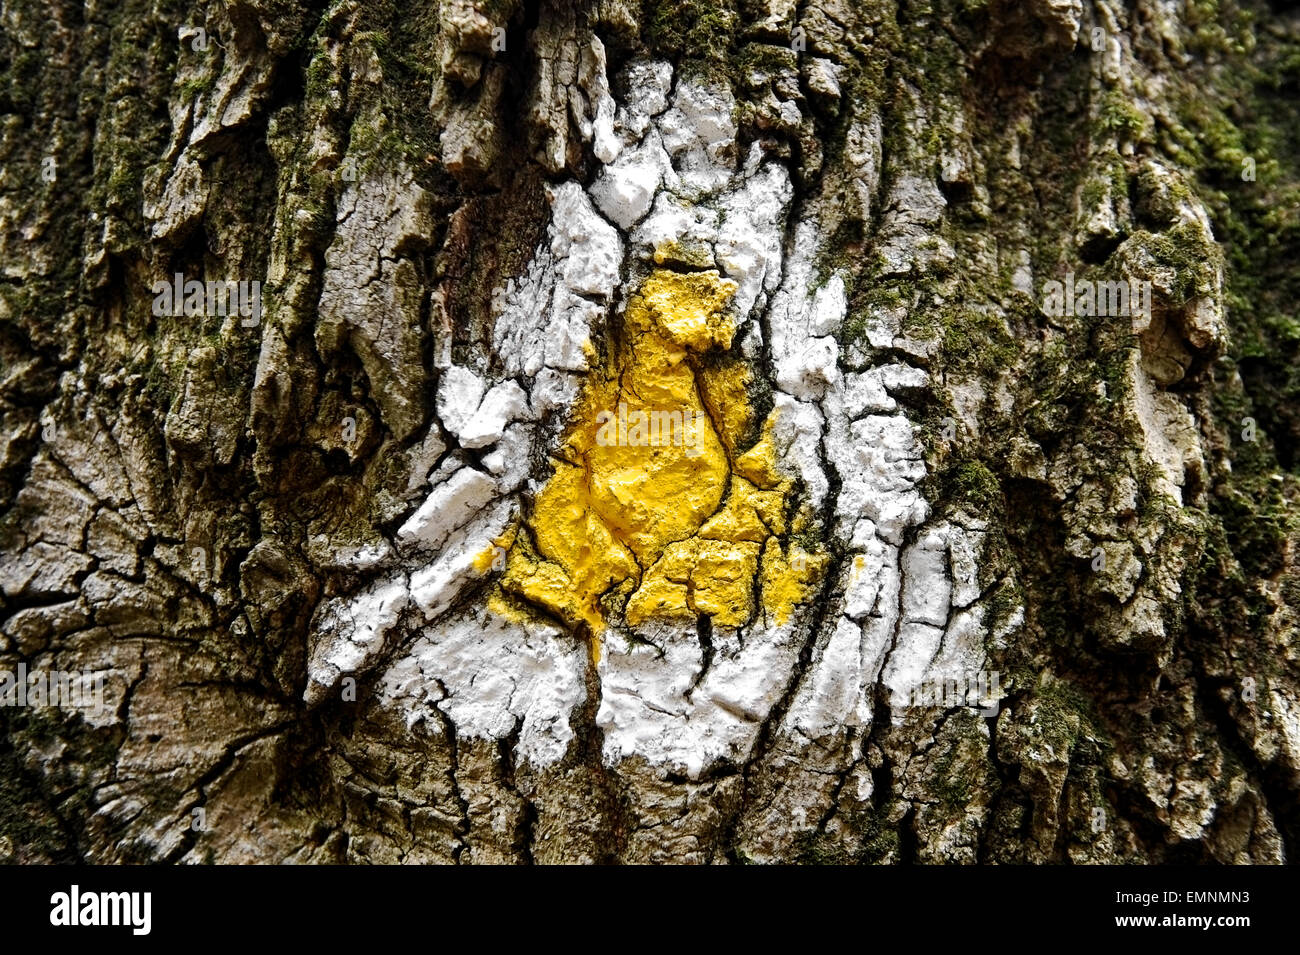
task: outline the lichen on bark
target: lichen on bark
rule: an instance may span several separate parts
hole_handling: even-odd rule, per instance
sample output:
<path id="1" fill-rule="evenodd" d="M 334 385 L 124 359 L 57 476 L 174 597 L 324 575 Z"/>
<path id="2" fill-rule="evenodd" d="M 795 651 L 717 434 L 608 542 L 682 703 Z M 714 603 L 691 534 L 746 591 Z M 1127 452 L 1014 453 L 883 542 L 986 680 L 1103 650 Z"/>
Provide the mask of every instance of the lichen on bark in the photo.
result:
<path id="1" fill-rule="evenodd" d="M 1297 468 L 1300 16 L 1264 0 L 1028 2 L 438 0 L 410 3 L 131 0 L 117 5 L 10 3 L 0 44 L 0 668 L 103 674 L 107 696 L 98 709 L 0 706 L 0 850 L 17 861 L 582 862 L 1283 862 L 1300 850 Z M 188 280 L 260 282 L 263 316 L 155 314 L 151 286 L 179 273 Z M 1104 315 L 1044 307 L 1045 283 L 1116 283 L 1150 283 L 1150 310 Z M 619 406 L 704 422 L 697 448 L 596 440 Z"/>

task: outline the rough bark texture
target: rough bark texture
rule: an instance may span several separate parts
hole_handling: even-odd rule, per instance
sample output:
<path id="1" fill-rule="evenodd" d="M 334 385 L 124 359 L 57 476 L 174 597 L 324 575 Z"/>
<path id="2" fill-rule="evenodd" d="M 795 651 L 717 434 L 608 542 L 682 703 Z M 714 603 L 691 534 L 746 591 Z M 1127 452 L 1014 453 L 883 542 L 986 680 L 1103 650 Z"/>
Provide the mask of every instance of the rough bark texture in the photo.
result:
<path id="1" fill-rule="evenodd" d="M 1297 639 L 1300 446 L 1300 13 L 1293 4 L 1215 0 L 543 0 L 4 2 L 0 4 L 0 669 L 102 673 L 104 707 L 0 706 L 0 858 L 22 861 L 573 862 L 1284 862 L 1300 847 L 1300 674 Z M 604 447 L 596 415 L 656 389 L 702 421 L 698 448 Z M 261 281 L 261 318 L 157 308 L 155 282 Z M 1048 284 L 1126 280 L 1152 289 L 1143 315 L 1052 309 Z"/>

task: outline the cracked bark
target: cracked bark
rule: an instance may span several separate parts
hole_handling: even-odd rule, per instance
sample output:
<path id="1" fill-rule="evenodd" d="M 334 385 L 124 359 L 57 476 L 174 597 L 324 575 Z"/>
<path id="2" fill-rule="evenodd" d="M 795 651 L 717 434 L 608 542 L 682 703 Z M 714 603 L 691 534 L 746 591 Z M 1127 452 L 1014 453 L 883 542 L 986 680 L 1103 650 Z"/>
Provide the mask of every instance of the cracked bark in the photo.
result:
<path id="1" fill-rule="evenodd" d="M 107 673 L 104 712 L 0 706 L 0 860 L 402 862 L 1280 862 L 1300 849 L 1297 313 L 1300 11 L 1285 3 L 918 3 L 817 0 L 354 4 L 133 0 L 109 8 L 11 3 L 0 57 L 0 667 Z M 495 583 L 471 563 L 507 500 L 511 532 L 539 547 L 526 518 L 571 420 L 582 377 L 575 328 L 598 359 L 614 346 L 629 297 L 662 251 L 664 268 L 689 275 L 695 242 L 728 277 L 760 276 L 732 350 L 754 369 L 757 419 L 778 404 L 808 544 L 829 556 L 826 574 L 785 630 L 766 618 L 756 575 L 750 624 L 626 632 L 629 647 L 594 665 L 581 629 L 543 610 L 526 636 L 501 630 L 486 608 Z M 1067 273 L 1099 280 L 1131 275 L 1154 282 L 1152 327 L 1046 313 L 1041 289 Z M 438 413 L 450 366 L 524 389 L 528 407 L 479 448 Z M 263 282 L 263 321 L 154 315 L 151 282 L 173 275 Z M 899 691 L 956 673 L 998 671 L 1006 694 L 990 720 L 975 707 L 907 705 Z M 458 474 L 494 485 L 486 504 L 465 497 L 430 551 L 397 532 Z M 730 203 L 769 201 L 780 254 L 749 270 Z M 601 193 L 621 158 L 649 143 L 670 159 L 636 216 L 640 172 Z M 679 248 L 649 248 L 658 206 L 690 191 Z M 354 698 L 335 682 L 304 701 L 317 651 L 350 664 Z M 627 743 L 630 685 L 670 742 Z M 396 580 L 401 597 L 390 626 L 357 596 Z M 937 578 L 906 570 L 922 539 L 942 541 Z M 682 678 L 625 676 L 640 645 Z M 748 694 L 741 685 L 765 647 L 772 683 Z M 220 42 L 198 51 L 177 30 L 201 23 Z M 846 307 L 828 320 L 816 304 L 835 280 Z M 1084 555 L 1104 544 L 1120 555 L 1096 572 Z M 791 191 L 742 190 L 770 172 Z M 653 64 L 672 67 L 657 104 Z M 722 413 L 700 398 L 717 435 Z"/>

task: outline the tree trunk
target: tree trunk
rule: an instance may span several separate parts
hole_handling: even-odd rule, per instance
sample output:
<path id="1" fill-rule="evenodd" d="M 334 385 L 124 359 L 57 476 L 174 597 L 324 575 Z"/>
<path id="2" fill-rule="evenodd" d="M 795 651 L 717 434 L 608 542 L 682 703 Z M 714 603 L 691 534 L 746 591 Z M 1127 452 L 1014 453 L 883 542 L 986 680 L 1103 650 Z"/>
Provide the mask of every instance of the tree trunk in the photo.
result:
<path id="1" fill-rule="evenodd" d="M 0 6 L 0 505 L 0 703 L 0 860 L 347 862 L 1285 862 L 1300 838 L 1300 671 L 1297 654 L 1300 391 L 1300 12 L 1290 3 L 1133 0 L 643 0 L 387 0 L 69 3 L 14 0 Z"/>

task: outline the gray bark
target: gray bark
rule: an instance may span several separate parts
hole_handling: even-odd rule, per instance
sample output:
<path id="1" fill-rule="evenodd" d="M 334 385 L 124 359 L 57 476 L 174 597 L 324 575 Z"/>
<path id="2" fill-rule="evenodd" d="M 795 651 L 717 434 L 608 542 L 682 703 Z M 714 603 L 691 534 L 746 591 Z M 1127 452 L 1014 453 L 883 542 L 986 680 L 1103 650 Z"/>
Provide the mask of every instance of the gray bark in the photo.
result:
<path id="1" fill-rule="evenodd" d="M 1300 175 L 1300 14 L 1291 4 L 1078 0 L 886 2 L 751 0 L 329 2 L 6 2 L 0 22 L 0 670 L 101 676 L 104 706 L 0 706 L 0 860 L 115 862 L 1286 862 L 1300 835 L 1300 679 L 1297 637 Z M 670 548 L 615 534 L 642 561 L 599 593 L 599 624 L 529 590 L 547 565 L 582 599 L 577 563 L 547 550 L 545 488 L 557 486 L 604 368 L 633 369 L 653 351 L 634 323 L 655 275 L 671 288 L 730 288 L 727 341 L 681 347 L 733 498 L 751 446 L 775 448 L 780 515 L 727 543 L 694 520 L 685 571 Z M 260 283 L 261 316 L 160 310 L 154 284 L 183 279 Z M 1052 307 L 1052 283 L 1132 282 L 1129 315 Z M 799 568 L 808 558 L 807 590 L 784 617 L 764 567 Z M 729 369 L 745 369 L 745 427 L 729 431 L 720 389 Z M 655 582 L 690 611 L 636 616 Z"/>

